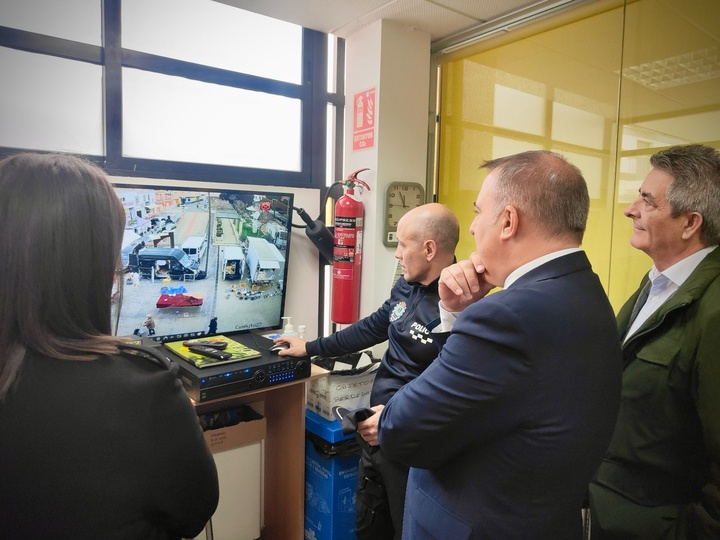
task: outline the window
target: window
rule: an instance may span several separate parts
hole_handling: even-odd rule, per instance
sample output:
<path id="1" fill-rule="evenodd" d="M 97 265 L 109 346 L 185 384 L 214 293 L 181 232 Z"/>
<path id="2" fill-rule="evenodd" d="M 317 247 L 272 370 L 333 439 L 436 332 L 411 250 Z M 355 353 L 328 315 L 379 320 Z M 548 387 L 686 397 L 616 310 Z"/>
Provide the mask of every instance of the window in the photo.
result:
<path id="1" fill-rule="evenodd" d="M 110 174 L 324 188 L 330 168 L 336 178 L 340 160 L 333 157 L 341 146 L 334 139 L 342 136 L 343 114 L 333 115 L 333 125 L 328 124 L 328 110 L 344 108 L 344 42 L 326 35 L 215 2 L 200 0 L 73 0 L 50 6 L 41 0 L 9 0 L 0 13 L 0 59 L 6 80 L 0 111 L 0 152 L 8 153 L 19 149 L 61 151 L 83 154 L 104 164 Z"/>

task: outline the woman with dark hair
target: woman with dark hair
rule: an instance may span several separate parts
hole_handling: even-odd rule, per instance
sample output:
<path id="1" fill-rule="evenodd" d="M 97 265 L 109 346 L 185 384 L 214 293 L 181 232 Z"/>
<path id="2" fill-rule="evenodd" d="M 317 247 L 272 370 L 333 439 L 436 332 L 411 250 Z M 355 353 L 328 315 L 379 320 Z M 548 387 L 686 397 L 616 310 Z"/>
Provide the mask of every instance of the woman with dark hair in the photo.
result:
<path id="1" fill-rule="evenodd" d="M 195 410 L 178 380 L 175 366 L 152 350 L 134 349 L 112 334 L 112 306 L 118 316 L 123 284 L 120 256 L 125 218 L 124 209 L 103 171 L 93 164 L 69 155 L 20 153 L 0 161 L 0 260 L 4 262 L 0 285 L 0 533 L 6 538 L 157 539 L 193 537 L 201 531 L 218 504 L 218 480 L 214 461 L 204 441 Z"/>

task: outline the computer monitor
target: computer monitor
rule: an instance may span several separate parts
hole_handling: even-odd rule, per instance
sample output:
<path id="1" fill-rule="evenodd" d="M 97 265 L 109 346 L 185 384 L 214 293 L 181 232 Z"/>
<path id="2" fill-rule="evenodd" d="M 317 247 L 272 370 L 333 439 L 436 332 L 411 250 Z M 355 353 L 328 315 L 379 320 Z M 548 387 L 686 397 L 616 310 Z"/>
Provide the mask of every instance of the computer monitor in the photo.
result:
<path id="1" fill-rule="evenodd" d="M 126 224 L 121 255 L 125 281 L 117 335 L 141 335 L 161 342 L 203 336 L 210 333 L 229 334 L 282 328 L 285 301 L 294 193 L 237 187 L 215 189 L 175 186 L 169 181 L 126 184 L 114 181 L 115 190 L 125 209 Z M 154 332 L 143 324 L 149 315 L 154 321 Z"/>

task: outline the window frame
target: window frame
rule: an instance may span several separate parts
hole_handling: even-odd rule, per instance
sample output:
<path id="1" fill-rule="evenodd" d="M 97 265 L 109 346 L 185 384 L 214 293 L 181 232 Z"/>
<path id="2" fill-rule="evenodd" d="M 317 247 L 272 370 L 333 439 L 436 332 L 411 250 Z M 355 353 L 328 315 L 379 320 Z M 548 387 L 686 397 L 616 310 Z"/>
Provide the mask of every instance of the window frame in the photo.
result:
<path id="1" fill-rule="evenodd" d="M 121 20 L 122 0 L 102 0 L 102 47 L 11 28 L 0 26 L 0 46 L 103 66 L 104 141 L 105 155 L 89 155 L 85 157 L 103 166 L 108 174 L 119 176 L 138 176 L 150 178 L 214 181 L 241 184 L 246 183 L 304 188 L 327 188 L 327 162 L 332 156 L 327 156 L 327 104 L 332 103 L 340 113 L 344 108 L 344 40 L 338 40 L 335 92 L 327 92 L 328 54 L 328 35 L 309 29 L 302 29 L 302 81 L 299 85 L 122 48 Z M 257 168 L 132 158 L 123 155 L 122 88 L 122 70 L 125 66 L 165 75 L 178 76 L 197 81 L 298 99 L 301 103 L 301 158 L 300 171 L 283 171 Z M 334 170 L 335 178 L 339 178 L 342 170 L 342 141 L 344 114 L 336 114 L 335 131 L 337 140 L 330 147 L 336 154 Z M 0 147 L 0 155 L 5 156 L 24 150 L 38 150 Z"/>

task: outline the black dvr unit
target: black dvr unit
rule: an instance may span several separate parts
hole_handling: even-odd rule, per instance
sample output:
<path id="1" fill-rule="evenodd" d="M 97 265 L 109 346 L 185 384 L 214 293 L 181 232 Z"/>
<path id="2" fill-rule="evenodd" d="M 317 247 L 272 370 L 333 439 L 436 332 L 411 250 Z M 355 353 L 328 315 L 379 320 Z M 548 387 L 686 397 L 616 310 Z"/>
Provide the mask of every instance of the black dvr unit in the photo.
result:
<path id="1" fill-rule="evenodd" d="M 272 341 L 261 336 L 241 335 L 231 338 L 263 353 L 262 357 L 253 359 L 207 367 L 201 369 L 174 354 L 167 348 L 161 345 L 157 345 L 161 352 L 178 364 L 182 383 L 189 396 L 198 403 L 229 396 L 309 377 L 312 368 L 309 357 L 282 357 L 270 352 L 269 348 L 273 345 Z"/>

